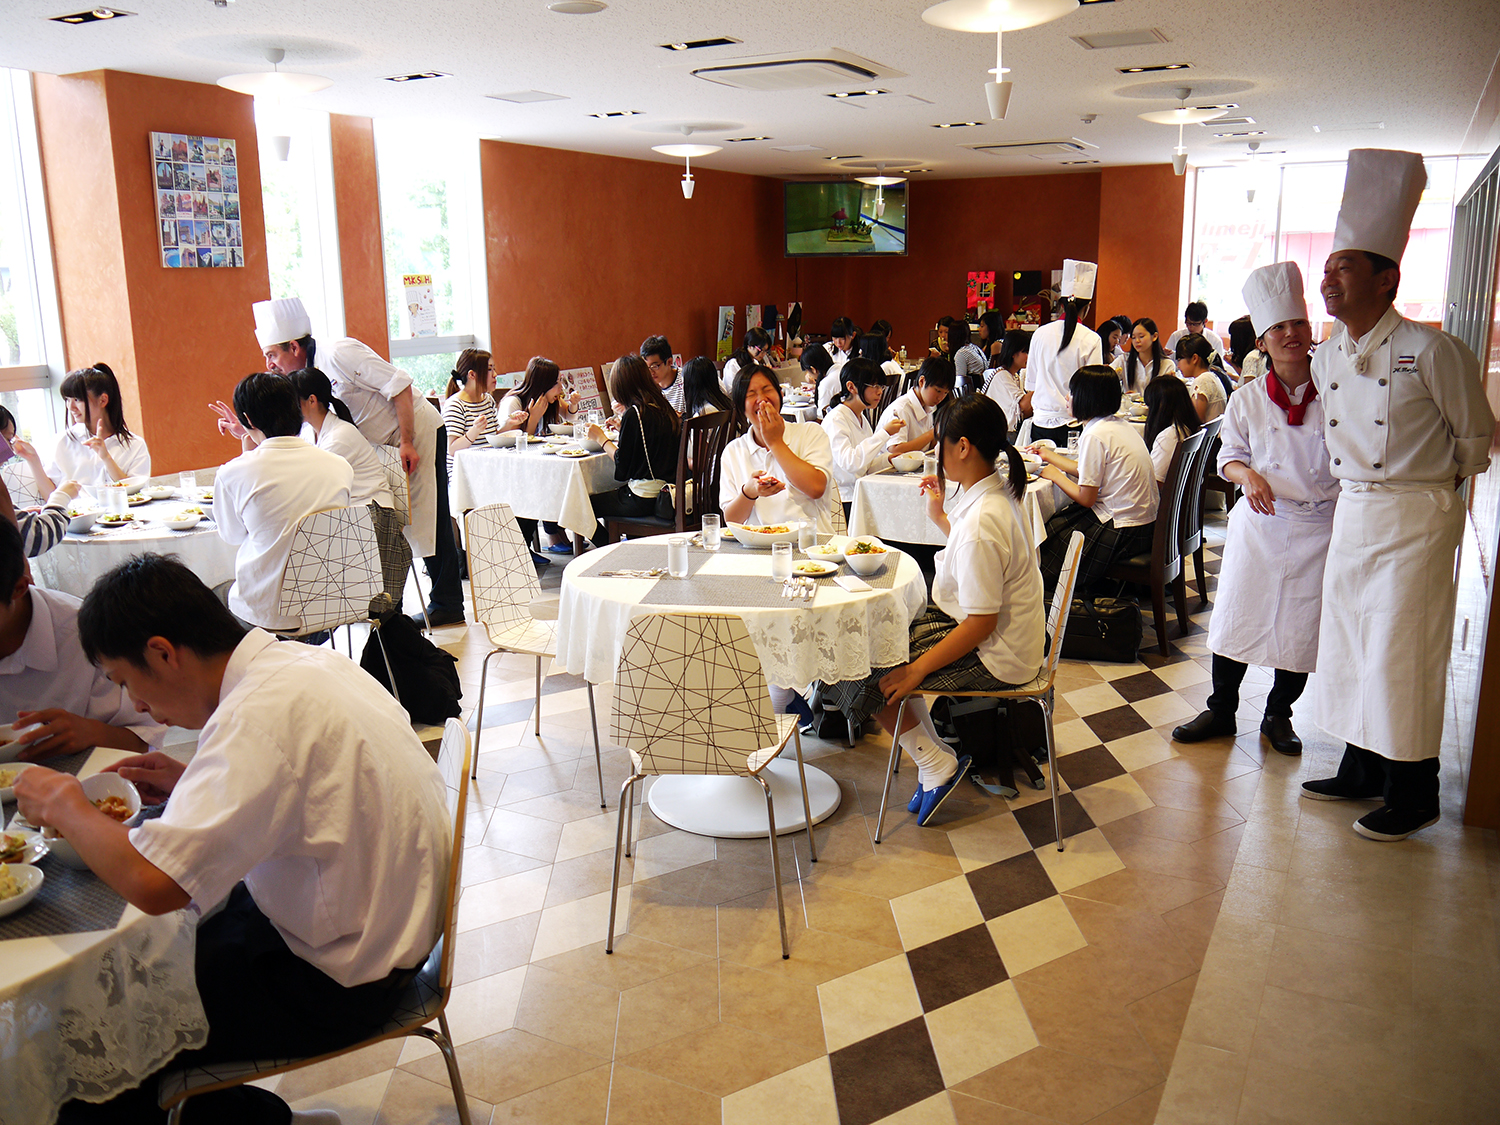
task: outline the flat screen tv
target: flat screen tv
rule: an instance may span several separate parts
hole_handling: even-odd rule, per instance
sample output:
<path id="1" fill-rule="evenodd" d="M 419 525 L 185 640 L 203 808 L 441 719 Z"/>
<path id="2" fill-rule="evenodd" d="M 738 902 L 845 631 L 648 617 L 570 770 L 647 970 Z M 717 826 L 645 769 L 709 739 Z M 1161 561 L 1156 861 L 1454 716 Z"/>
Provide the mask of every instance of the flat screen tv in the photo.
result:
<path id="1" fill-rule="evenodd" d="M 907 187 L 905 183 L 879 189 L 856 182 L 841 181 L 833 182 L 785 182 L 785 255 L 790 256 L 906 255 Z"/>

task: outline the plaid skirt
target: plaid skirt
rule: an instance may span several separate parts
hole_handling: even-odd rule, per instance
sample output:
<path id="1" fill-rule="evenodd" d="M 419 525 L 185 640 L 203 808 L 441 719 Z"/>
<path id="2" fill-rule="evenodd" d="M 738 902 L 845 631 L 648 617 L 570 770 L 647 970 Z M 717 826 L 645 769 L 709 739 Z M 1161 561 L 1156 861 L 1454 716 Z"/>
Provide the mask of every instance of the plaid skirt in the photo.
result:
<path id="1" fill-rule="evenodd" d="M 961 692 L 1005 691 L 1021 686 L 1000 681 L 983 665 L 976 648 L 929 675 L 920 685 L 921 690 L 942 693 Z M 884 708 L 886 703 L 879 681 L 897 666 L 873 670 L 865 679 L 824 685 L 822 694 L 825 707 L 835 708 L 857 722 L 863 723 Z M 910 660 L 915 660 L 936 645 L 956 627 L 957 622 L 934 605 L 910 624 L 909 641 Z"/>
<path id="2" fill-rule="evenodd" d="M 384 593 L 391 603 L 378 608 L 376 602 L 372 602 L 372 612 L 382 611 L 392 605 L 400 605 L 412 559 L 411 549 L 404 535 L 404 524 L 399 513 L 371 502 L 369 506 L 381 562 Z"/>
<path id="3" fill-rule="evenodd" d="M 1089 597 L 1106 578 L 1107 570 L 1117 562 L 1152 550 L 1155 522 L 1123 529 L 1101 521 L 1092 508 L 1074 503 L 1059 509 L 1046 523 L 1047 536 L 1039 548 L 1039 563 L 1045 589 L 1049 595 L 1057 583 L 1072 533 L 1079 530 L 1085 537 L 1074 597 Z"/>

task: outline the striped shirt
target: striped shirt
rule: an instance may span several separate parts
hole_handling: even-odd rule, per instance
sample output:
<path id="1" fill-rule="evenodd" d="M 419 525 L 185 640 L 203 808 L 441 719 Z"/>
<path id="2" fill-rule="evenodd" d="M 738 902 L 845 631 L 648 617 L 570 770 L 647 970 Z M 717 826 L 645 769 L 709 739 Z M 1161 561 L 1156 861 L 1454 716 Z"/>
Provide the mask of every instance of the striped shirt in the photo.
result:
<path id="1" fill-rule="evenodd" d="M 496 431 L 499 427 L 496 403 L 490 394 L 484 394 L 478 402 L 469 402 L 459 393 L 455 393 L 445 400 L 442 407 L 442 418 L 449 441 L 466 434 L 480 417 L 488 418 L 484 432 Z M 452 453 L 447 453 L 448 474 L 451 480 L 454 460 Z"/>

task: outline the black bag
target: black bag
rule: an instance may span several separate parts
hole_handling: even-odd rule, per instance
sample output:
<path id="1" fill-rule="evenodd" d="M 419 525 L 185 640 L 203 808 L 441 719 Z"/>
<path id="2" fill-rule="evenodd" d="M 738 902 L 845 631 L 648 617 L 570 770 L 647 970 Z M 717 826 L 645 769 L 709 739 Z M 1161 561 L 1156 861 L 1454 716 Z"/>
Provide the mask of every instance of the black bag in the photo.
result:
<path id="1" fill-rule="evenodd" d="M 364 648 L 360 663 L 362 668 L 390 691 L 390 683 L 380 646 L 382 640 L 395 680 L 401 704 L 415 722 L 440 725 L 448 718 L 460 716 L 461 685 L 456 669 L 456 658 L 423 636 L 418 626 L 406 615 L 392 611 L 382 617 L 378 639 L 373 630 Z"/>
<path id="2" fill-rule="evenodd" d="M 1042 754 L 1040 760 L 1045 761 L 1045 729 L 1031 717 L 1040 718 L 1040 707 L 1025 701 L 999 701 L 983 698 L 944 698 L 932 704 L 934 721 L 944 714 L 956 733 L 958 742 L 955 752 L 972 758 L 971 773 L 977 776 L 994 777 L 1008 798 L 1016 796 L 1015 774 L 1020 772 L 1032 788 L 1044 788 L 1045 781 L 1033 752 L 1037 735 L 1041 738 Z"/>
<path id="3" fill-rule="evenodd" d="M 846 742 L 852 746 L 860 739 L 862 732 L 862 721 L 846 711 L 839 710 L 825 699 L 823 683 L 816 682 L 809 703 L 812 714 L 812 731 L 816 737 L 828 741 Z"/>
<path id="4" fill-rule="evenodd" d="M 1071 605 L 1061 655 L 1070 659 L 1134 663 L 1143 638 L 1143 620 L 1140 605 L 1128 599 L 1098 598 L 1094 599 L 1074 599 Z"/>

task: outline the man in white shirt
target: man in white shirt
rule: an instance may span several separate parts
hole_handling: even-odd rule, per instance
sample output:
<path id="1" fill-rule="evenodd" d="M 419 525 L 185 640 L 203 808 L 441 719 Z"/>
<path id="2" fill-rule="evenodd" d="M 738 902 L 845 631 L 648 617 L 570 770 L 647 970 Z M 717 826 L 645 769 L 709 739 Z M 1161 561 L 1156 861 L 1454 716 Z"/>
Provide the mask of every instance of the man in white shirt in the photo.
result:
<path id="1" fill-rule="evenodd" d="M 460 625 L 464 620 L 460 554 L 456 544 L 449 508 L 446 461 L 438 452 L 447 448 L 446 429 L 438 412 L 413 386 L 411 375 L 387 362 L 361 341 L 343 337 L 320 351 L 311 335 L 311 320 L 298 297 L 255 303 L 256 335 L 266 359 L 267 370 L 287 375 L 305 368 L 319 367 L 330 377 L 335 394 L 348 406 L 356 426 L 373 445 L 399 445 L 402 464 L 410 480 L 411 521 L 405 532 L 414 553 L 423 557 L 432 587 L 425 623 L 421 613 L 412 615 L 419 625 Z"/>
<path id="2" fill-rule="evenodd" d="M 685 388 L 679 371 L 672 363 L 673 352 L 666 336 L 653 335 L 647 338 L 640 347 L 639 354 L 670 405 L 680 415 L 684 408 L 684 398 Z"/>
<path id="3" fill-rule="evenodd" d="M 38 760 L 100 746 L 140 753 L 161 744 L 166 729 L 137 714 L 121 690 L 88 662 L 78 641 L 77 613 L 81 601 L 71 595 L 34 586 L 23 555 L 20 531 L 11 523 L 0 519 L 0 587 L 8 596 L 0 605 L 0 722 L 12 723 L 23 732 L 15 739 L 25 747 L 18 755 L 21 760 Z"/>
<path id="4" fill-rule="evenodd" d="M 1200 334 L 1206 338 L 1213 348 L 1216 355 L 1222 357 L 1224 353 L 1224 345 L 1221 337 L 1206 326 L 1207 314 L 1206 302 L 1201 301 L 1192 301 L 1185 307 L 1183 315 L 1185 328 L 1175 331 L 1165 344 L 1165 349 L 1168 354 L 1173 354 L 1178 340 L 1187 335 Z"/>
<path id="5" fill-rule="evenodd" d="M 28 821 L 60 830 L 99 877 L 140 911 L 159 916 L 191 906 L 200 915 L 227 904 L 197 927 L 195 978 L 209 1026 L 207 1045 L 173 1058 L 172 1066 L 239 1059 L 319 1055 L 371 1036 L 387 1021 L 438 937 L 452 844 L 446 785 L 395 699 L 355 664 L 333 650 L 276 642 L 266 632 L 242 629 L 206 587 L 175 559 L 146 554 L 121 565 L 95 584 L 78 615 L 83 652 L 157 721 L 202 730 L 197 751 L 187 765 L 159 751 L 126 759 L 111 768 L 138 786 L 148 802 L 172 798 L 161 817 L 129 829 L 94 808 L 73 776 L 36 767 L 17 778 L 17 801 Z M 286 1103 L 263 1090 L 248 1087 L 195 1098 L 190 1115 L 224 1121 L 288 1121 Z M 162 1121 L 155 1074 L 104 1106 L 65 1105 L 60 1120 Z"/>
<path id="6" fill-rule="evenodd" d="M 228 592 L 228 607 L 244 621 L 279 632 L 299 629 L 301 621 L 280 612 L 282 577 L 290 554 L 291 540 L 298 521 L 316 511 L 349 506 L 354 472 L 344 458 L 306 443 L 299 435 L 303 421 L 295 390 L 287 377 L 267 372 L 249 375 L 236 386 L 233 403 L 244 431 L 242 455 L 225 465 L 217 474 L 215 513 L 220 535 L 227 542 L 238 546 L 235 582 Z"/>

